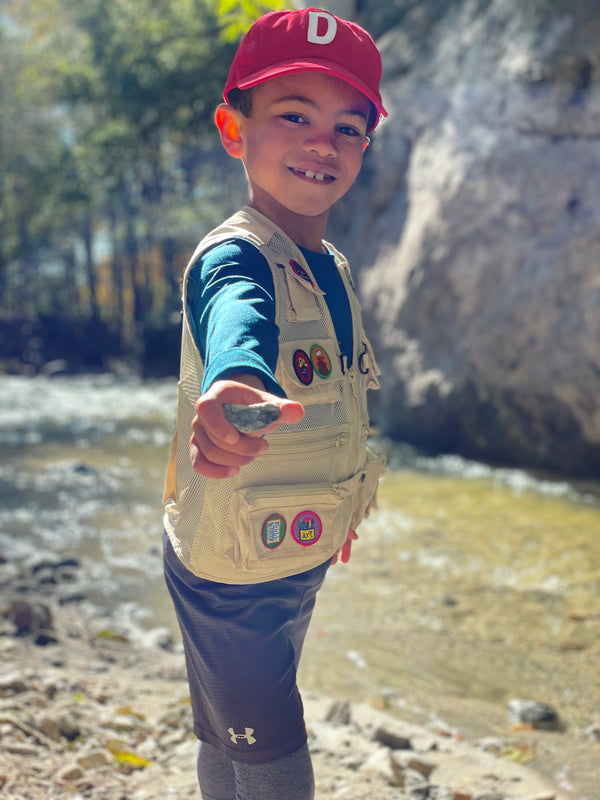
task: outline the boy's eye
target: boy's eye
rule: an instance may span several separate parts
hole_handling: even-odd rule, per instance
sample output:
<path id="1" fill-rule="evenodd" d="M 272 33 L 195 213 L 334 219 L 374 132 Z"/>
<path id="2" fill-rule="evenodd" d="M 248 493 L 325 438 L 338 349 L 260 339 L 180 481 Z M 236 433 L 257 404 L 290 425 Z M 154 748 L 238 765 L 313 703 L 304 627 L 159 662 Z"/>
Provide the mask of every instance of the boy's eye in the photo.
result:
<path id="1" fill-rule="evenodd" d="M 361 137 L 365 135 L 360 131 L 352 126 L 348 125 L 340 125 L 338 128 L 339 132 L 346 136 L 355 137 Z"/>
<path id="2" fill-rule="evenodd" d="M 288 121 L 295 123 L 302 123 L 306 122 L 305 118 L 301 114 L 295 113 L 287 113 L 281 115 L 282 118 Z"/>

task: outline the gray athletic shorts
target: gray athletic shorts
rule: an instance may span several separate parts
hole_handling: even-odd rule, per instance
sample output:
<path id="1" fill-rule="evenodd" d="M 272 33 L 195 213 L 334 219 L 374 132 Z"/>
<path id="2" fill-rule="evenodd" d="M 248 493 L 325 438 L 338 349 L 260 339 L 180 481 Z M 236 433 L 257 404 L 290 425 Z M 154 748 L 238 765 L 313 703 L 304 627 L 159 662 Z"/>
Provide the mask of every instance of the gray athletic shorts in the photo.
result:
<path id="1" fill-rule="evenodd" d="M 258 763 L 275 760 L 291 754 L 304 745 L 307 738 L 301 699 L 296 682 L 297 667 L 318 591 L 324 581 L 330 561 L 309 571 L 283 579 L 249 585 L 232 585 L 208 581 L 193 575 L 178 559 L 166 535 L 164 541 L 164 565 L 166 582 L 173 601 L 182 633 L 196 736 L 215 747 L 232 760 L 245 763 Z"/>

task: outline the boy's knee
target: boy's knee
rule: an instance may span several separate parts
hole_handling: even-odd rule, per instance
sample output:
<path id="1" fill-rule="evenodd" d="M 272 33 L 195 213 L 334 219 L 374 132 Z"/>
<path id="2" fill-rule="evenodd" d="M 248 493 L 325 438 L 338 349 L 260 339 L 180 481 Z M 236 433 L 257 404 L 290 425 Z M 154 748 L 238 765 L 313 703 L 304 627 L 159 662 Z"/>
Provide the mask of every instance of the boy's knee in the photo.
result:
<path id="1" fill-rule="evenodd" d="M 314 778 L 312 764 L 307 744 L 290 755 L 274 761 L 260 764 L 235 764 L 236 782 L 237 791 L 236 800 L 302 800 L 314 800 Z"/>

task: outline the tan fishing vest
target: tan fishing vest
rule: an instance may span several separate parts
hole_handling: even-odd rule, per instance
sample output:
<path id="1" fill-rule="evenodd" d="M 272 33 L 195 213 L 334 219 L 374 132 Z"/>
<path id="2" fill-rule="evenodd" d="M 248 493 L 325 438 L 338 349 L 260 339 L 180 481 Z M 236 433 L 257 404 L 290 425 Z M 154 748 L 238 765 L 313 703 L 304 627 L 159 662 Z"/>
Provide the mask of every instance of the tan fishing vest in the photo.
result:
<path id="1" fill-rule="evenodd" d="M 264 582 L 308 570 L 328 560 L 344 544 L 349 526 L 356 529 L 373 504 L 379 478 L 384 471 L 383 460 L 367 448 L 368 420 L 365 389 L 378 387 L 379 371 L 362 326 L 360 309 L 346 260 L 330 246 L 349 298 L 354 332 L 354 354 L 351 368 L 343 361 L 328 307 L 303 255 L 285 233 L 257 211 L 246 206 L 201 241 L 184 274 L 184 315 L 177 420 L 165 491 L 165 529 L 181 562 L 197 576 L 214 581 L 239 584 Z M 283 425 L 266 437 L 270 450 L 230 479 L 206 479 L 193 471 L 189 455 L 189 441 L 196 400 L 201 395 L 203 364 L 187 318 L 186 288 L 188 272 L 202 251 L 231 236 L 245 238 L 257 246 L 271 267 L 276 297 L 276 323 L 279 329 L 279 355 L 274 375 L 288 397 L 304 404 L 305 417 L 296 425 Z"/>

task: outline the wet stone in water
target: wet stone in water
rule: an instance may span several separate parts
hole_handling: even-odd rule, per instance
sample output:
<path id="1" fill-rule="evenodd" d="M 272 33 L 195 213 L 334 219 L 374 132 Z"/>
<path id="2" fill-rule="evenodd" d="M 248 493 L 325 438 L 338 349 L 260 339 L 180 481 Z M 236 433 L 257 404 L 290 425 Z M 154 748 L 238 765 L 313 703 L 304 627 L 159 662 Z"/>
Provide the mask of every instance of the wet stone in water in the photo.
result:
<path id="1" fill-rule="evenodd" d="M 280 410 L 277 405 L 270 403 L 260 403 L 251 405 L 229 404 L 224 404 L 223 407 L 225 415 L 229 422 L 239 431 L 245 433 L 254 433 L 277 421 L 280 416 Z"/>

